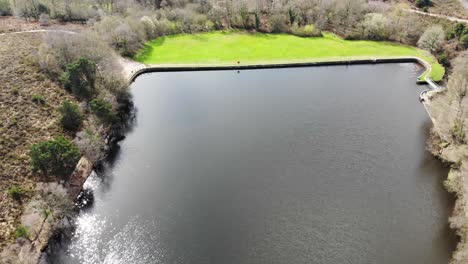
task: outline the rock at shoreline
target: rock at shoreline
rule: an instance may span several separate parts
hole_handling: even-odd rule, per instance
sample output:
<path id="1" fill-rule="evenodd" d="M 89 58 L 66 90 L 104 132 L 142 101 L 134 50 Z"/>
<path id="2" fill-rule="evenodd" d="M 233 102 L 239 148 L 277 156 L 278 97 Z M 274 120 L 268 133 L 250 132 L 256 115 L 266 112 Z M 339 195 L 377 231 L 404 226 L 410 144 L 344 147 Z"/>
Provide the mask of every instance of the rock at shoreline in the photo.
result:
<path id="1" fill-rule="evenodd" d="M 74 200 L 78 195 L 82 189 L 83 184 L 91 173 L 93 168 L 93 164 L 86 158 L 82 157 L 78 163 L 68 182 L 67 188 L 69 197 Z"/>

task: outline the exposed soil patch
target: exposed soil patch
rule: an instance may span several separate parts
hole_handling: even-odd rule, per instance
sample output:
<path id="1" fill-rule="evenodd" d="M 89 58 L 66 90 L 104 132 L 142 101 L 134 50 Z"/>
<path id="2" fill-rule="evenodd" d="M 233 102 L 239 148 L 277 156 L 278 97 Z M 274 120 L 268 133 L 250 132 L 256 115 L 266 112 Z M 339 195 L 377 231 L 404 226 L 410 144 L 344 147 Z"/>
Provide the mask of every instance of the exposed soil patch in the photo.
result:
<path id="1" fill-rule="evenodd" d="M 85 28 L 86 26 L 85 24 L 73 23 L 62 23 L 52 20 L 50 22 L 50 26 L 42 26 L 36 21 L 27 21 L 21 18 L 8 16 L 6 17 L 0 17 L 0 33 L 14 32 L 31 30 L 46 29 L 64 30 L 65 29 L 69 31 L 79 31 Z"/>

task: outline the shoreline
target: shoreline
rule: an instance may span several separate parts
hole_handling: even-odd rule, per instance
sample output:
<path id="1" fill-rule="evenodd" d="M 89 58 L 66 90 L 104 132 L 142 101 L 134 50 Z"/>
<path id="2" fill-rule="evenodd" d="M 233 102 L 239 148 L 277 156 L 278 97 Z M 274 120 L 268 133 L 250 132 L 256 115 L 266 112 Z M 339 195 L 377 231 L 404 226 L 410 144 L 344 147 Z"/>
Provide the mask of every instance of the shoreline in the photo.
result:
<path id="1" fill-rule="evenodd" d="M 342 66 L 378 64 L 403 63 L 416 63 L 424 67 L 425 71 L 418 77 L 417 82 L 419 84 L 429 84 L 434 90 L 440 90 L 440 88 L 429 78 L 432 68 L 428 62 L 418 57 L 392 57 L 382 58 L 372 57 L 374 58 L 356 59 L 329 60 L 302 62 L 267 63 L 249 64 L 175 64 L 171 65 L 167 64 L 162 64 L 158 65 L 154 64 L 143 64 L 132 60 L 124 59 L 120 59 L 124 74 L 131 84 L 136 78 L 145 73 L 158 72 L 198 71 L 210 71 L 233 70 L 245 70 L 264 69 L 287 68 L 312 67 L 335 66 Z"/>
<path id="2" fill-rule="evenodd" d="M 464 145 L 460 145 L 452 144 L 443 131 L 442 119 L 438 119 L 434 116 L 437 111 L 436 106 L 432 105 L 432 99 L 439 93 L 443 91 L 430 91 L 423 95 L 423 104 L 433 124 L 432 133 L 436 135 L 429 138 L 427 143 L 428 149 L 434 157 L 438 158 L 442 162 L 449 165 L 449 173 L 443 183 L 445 190 L 455 195 L 455 201 L 453 209 L 448 222 L 451 229 L 455 230 L 456 234 L 459 239 L 457 246 L 452 255 L 452 259 L 451 264 L 460 264 L 465 263 L 468 256 L 468 232 L 466 224 L 468 220 L 468 165 L 463 162 L 466 157 L 462 154 L 466 149 Z"/>

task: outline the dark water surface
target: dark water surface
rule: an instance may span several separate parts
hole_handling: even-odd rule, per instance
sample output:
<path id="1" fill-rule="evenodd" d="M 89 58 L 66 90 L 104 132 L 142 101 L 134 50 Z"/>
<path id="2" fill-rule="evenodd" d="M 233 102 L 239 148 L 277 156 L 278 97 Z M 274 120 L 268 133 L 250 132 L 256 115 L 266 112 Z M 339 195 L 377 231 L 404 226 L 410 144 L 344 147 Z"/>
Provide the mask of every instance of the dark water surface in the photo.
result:
<path id="1" fill-rule="evenodd" d="M 54 253 L 53 263 L 212 263 L 216 264 L 269 263 L 400 263 L 448 263 L 456 239 L 446 223 L 453 203 L 441 185 L 448 171 L 424 149 L 430 121 L 417 97 L 425 86 L 416 86 L 415 81 L 420 71 L 415 64 L 392 64 L 388 65 L 259 70 L 241 71 L 154 73 L 140 76 L 132 86 L 135 102 L 138 109 L 137 124 L 121 144 L 122 148 L 115 162 L 101 174 L 90 178 L 86 186 L 94 190 L 95 206 L 79 214 L 77 232 L 71 244 Z"/>

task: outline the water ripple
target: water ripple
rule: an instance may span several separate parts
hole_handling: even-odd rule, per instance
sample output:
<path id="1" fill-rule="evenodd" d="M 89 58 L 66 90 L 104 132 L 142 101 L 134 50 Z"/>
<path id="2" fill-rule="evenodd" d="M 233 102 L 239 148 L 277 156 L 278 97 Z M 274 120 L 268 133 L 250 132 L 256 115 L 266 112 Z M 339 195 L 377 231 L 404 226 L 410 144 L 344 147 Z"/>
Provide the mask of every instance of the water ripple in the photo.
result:
<path id="1" fill-rule="evenodd" d="M 77 229 L 74 235 L 74 242 L 69 250 L 69 255 L 80 263 L 87 264 L 95 264 L 99 263 L 108 264 L 132 263 L 134 264 L 157 263 L 162 263 L 163 252 L 161 249 L 159 241 L 159 233 L 157 229 L 157 225 L 155 221 L 143 221 L 138 217 L 133 217 L 126 225 L 121 228 L 115 228 L 104 216 L 89 214 L 80 216 L 77 220 Z"/>

